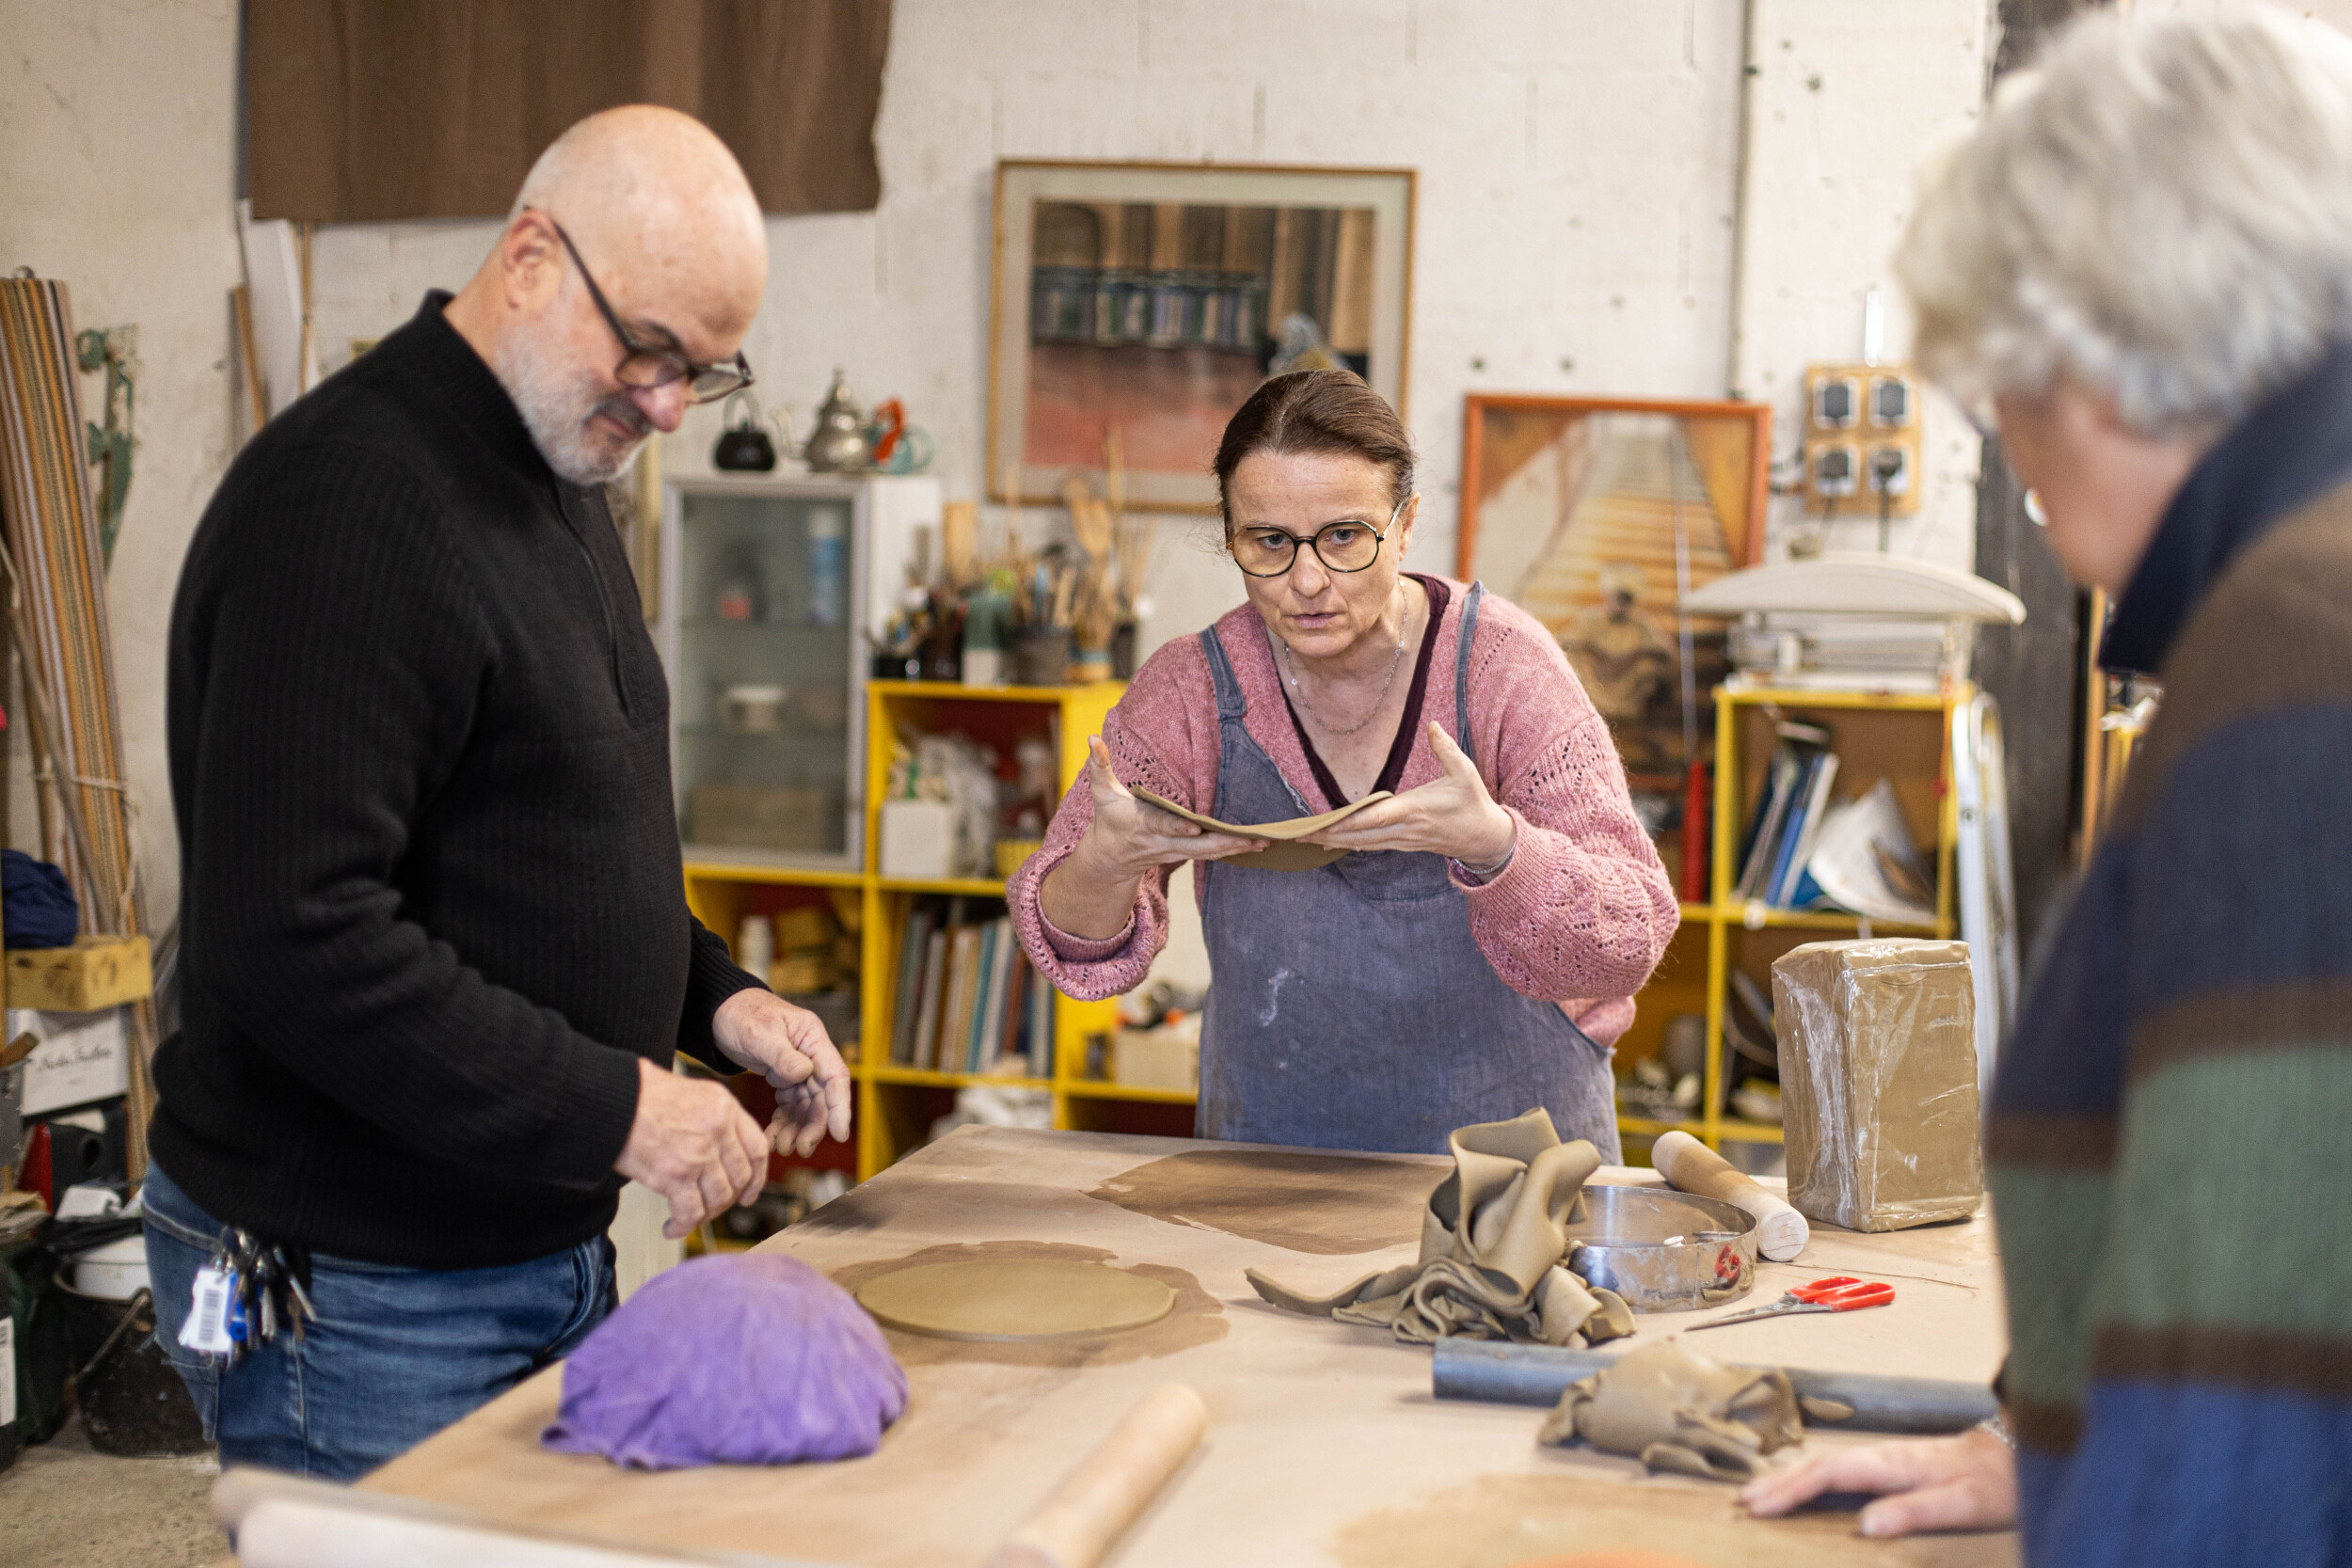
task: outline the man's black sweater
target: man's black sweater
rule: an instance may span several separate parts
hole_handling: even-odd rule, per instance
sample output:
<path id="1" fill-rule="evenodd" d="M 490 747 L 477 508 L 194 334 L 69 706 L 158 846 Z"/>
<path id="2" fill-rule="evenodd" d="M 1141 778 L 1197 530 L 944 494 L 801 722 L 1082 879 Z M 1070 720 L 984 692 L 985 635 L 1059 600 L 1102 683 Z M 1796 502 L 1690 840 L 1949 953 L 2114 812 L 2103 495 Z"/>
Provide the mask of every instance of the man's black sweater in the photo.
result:
<path id="1" fill-rule="evenodd" d="M 192 540 L 170 626 L 167 738 L 182 852 L 183 1029 L 158 1050 L 152 1152 L 170 1177 L 215 1218 L 316 1252 L 389 1264 L 450 1269 L 522 1262 L 595 1236 L 610 1224 L 643 1059 L 665 1066 L 678 1048 L 719 1063 L 709 1028 L 718 1003 L 753 983 L 686 909 L 669 768 L 666 683 L 603 499 L 553 475 L 497 377 L 444 318 L 437 293 L 413 320 L 266 426 L 232 465 Z"/>

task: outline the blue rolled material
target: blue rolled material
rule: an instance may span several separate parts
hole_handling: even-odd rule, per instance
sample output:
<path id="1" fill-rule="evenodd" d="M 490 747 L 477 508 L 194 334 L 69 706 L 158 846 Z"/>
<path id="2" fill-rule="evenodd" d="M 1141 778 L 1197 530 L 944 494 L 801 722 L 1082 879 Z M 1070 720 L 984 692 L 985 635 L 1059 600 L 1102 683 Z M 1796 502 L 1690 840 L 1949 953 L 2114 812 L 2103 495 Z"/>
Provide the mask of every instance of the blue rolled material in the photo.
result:
<path id="1" fill-rule="evenodd" d="M 64 873 L 56 866 L 15 849 L 0 850 L 0 923 L 5 925 L 5 947 L 12 949 L 52 948 L 72 945 L 79 930 L 79 904 Z"/>
<path id="2" fill-rule="evenodd" d="M 1852 1418 L 1831 1422 L 1808 1416 L 1808 1424 L 1849 1430 L 1912 1434 L 1939 1434 L 1963 1432 L 1997 1414 L 1998 1405 L 1989 1386 L 1966 1382 L 1784 1368 L 1800 1398 L 1832 1401 L 1853 1407 Z M 1433 1353 L 1433 1386 L 1436 1397 L 1550 1407 L 1569 1385 L 1609 1367 L 1617 1357 L 1608 1354 L 1547 1346 L 1447 1338 L 1437 1341 Z"/>

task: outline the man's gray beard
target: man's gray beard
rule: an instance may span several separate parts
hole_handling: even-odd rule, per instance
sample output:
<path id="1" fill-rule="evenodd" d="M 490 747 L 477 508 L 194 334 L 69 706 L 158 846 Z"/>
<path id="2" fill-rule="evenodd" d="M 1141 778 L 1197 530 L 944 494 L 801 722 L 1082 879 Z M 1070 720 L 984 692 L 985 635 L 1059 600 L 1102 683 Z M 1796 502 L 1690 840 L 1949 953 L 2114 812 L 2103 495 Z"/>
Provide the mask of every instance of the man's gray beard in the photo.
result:
<path id="1" fill-rule="evenodd" d="M 537 335 L 526 330 L 509 339 L 500 375 L 539 451 L 554 473 L 572 483 L 591 487 L 612 482 L 627 469 L 652 430 L 627 394 L 600 395 L 593 388 L 582 388 L 578 372 L 548 355 Z M 607 404 L 614 417 L 640 428 L 640 438 L 614 455 L 595 442 L 588 420 Z"/>

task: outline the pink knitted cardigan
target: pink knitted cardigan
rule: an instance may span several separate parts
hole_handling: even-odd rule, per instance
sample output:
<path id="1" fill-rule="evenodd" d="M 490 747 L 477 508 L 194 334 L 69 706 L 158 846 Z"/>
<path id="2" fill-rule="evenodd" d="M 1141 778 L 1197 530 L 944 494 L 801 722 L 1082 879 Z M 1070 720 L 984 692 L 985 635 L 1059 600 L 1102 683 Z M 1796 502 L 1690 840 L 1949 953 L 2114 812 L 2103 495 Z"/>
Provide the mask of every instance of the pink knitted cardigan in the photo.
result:
<path id="1" fill-rule="evenodd" d="M 1626 778 L 1607 728 L 1547 629 L 1518 608 L 1490 594 L 1484 598 L 1470 657 L 1469 730 L 1482 777 L 1519 827 L 1510 863 L 1485 886 L 1453 876 L 1469 904 L 1474 940 L 1502 980 L 1524 995 L 1555 1001 L 1598 1043 L 1612 1045 L 1633 1020 L 1633 995 L 1647 980 L 1678 924 L 1678 903 L 1662 863 L 1632 812 Z M 1218 720 L 1206 656 L 1189 634 L 1166 643 L 1146 662 L 1105 723 L 1103 736 L 1120 779 L 1205 813 L 1215 810 L 1219 755 Z M 1118 995 L 1139 986 L 1167 940 L 1167 869 L 1145 878 L 1131 925 L 1115 938 L 1094 942 L 1063 932 L 1043 918 L 1039 895 L 1043 879 L 1070 854 L 1092 819 L 1092 797 L 1083 775 L 1061 802 L 1040 850 L 1018 870 L 1007 888 L 1010 915 L 1030 959 L 1063 993 L 1088 1000 Z M 1247 603 L 1220 618 L 1215 628 L 1247 698 L 1246 730 L 1315 812 L 1343 803 L 1325 800 L 1287 712 L 1264 624 Z M 1452 598 L 1438 626 L 1422 715 L 1459 737 L 1454 674 L 1466 584 L 1451 583 Z M 1399 791 L 1433 782 L 1441 772 L 1424 733 L 1416 736 Z"/>

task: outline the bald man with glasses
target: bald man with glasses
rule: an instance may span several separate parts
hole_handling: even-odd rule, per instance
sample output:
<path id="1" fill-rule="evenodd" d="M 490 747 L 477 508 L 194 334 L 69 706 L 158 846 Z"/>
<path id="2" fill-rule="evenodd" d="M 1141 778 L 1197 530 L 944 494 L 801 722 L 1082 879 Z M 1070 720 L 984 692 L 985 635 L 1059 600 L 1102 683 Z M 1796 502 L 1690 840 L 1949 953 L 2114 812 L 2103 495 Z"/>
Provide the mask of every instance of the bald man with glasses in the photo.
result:
<path id="1" fill-rule="evenodd" d="M 649 435 L 753 379 L 740 349 L 767 285 L 764 221 L 734 157 L 690 117 L 637 106 L 596 115 L 569 130 L 536 163 L 491 254 L 459 294 L 430 293 L 415 318 L 262 430 L 230 468 L 190 545 L 170 628 L 168 741 L 183 863 L 182 1030 L 162 1045 L 145 1213 L 160 1333 L 227 1462 L 349 1479 L 377 1465 L 571 1349 L 612 1305 L 610 1226 L 625 1178 L 665 1197 L 674 1237 L 760 1190 L 772 1141 L 803 1151 L 850 1132 L 850 1075 L 820 1023 L 741 971 L 686 909 L 668 761 L 667 688 L 600 485 L 622 473 Z M 779 1091 L 776 1122 L 763 1131 L 722 1085 L 675 1074 L 680 1051 L 724 1073 L 760 1070 Z"/>

